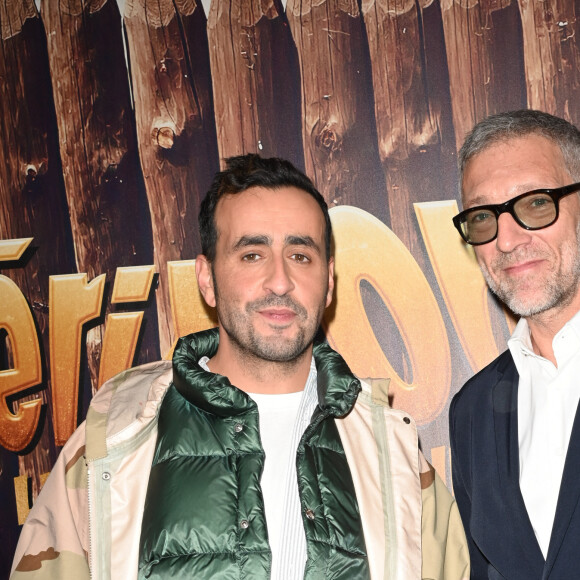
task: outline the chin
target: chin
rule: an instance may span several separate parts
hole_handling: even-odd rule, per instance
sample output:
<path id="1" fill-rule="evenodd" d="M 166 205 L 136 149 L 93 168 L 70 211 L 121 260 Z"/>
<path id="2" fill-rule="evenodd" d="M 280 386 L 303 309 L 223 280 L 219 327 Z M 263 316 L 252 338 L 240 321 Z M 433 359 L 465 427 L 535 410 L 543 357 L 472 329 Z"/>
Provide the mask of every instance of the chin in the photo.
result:
<path id="1" fill-rule="evenodd" d="M 516 300 L 505 301 L 508 307 L 515 315 L 522 317 L 529 317 L 540 314 L 554 307 L 554 303 L 551 297 L 547 297 L 541 301 L 537 299 L 537 295 L 533 295 L 534 299 L 526 299 L 526 297 L 521 297 Z"/>

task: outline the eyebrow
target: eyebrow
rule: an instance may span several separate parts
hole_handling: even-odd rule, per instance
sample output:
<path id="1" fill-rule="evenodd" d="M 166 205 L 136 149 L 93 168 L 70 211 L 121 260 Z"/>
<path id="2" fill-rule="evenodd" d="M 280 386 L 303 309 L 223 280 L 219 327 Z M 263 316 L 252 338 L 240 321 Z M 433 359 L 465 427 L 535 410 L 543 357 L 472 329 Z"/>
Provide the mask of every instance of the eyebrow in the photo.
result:
<path id="1" fill-rule="evenodd" d="M 472 199 L 471 199 L 468 206 L 467 207 L 465 203 L 462 203 L 463 208 L 466 209 L 470 209 L 473 207 L 477 207 L 483 205 L 489 205 L 483 197 L 484 196 L 478 196 Z"/>
<path id="2" fill-rule="evenodd" d="M 263 235 L 244 235 L 237 241 L 233 247 L 234 251 L 250 246 L 272 246 L 272 240 L 269 236 Z M 321 252 L 319 245 L 315 242 L 313 238 L 309 236 L 291 235 L 287 235 L 284 241 L 286 246 L 303 246 L 314 249 L 319 255 Z"/>
<path id="3" fill-rule="evenodd" d="M 271 238 L 265 235 L 257 235 L 253 236 L 249 235 L 245 235 L 240 238 L 236 243 L 233 248 L 235 250 L 249 246 L 258 245 L 263 245 L 270 246 L 272 242 Z"/>
<path id="4" fill-rule="evenodd" d="M 291 235 L 285 237 L 285 244 L 288 246 L 304 246 L 310 248 L 314 250 L 319 254 L 321 253 L 319 245 L 315 242 L 313 238 L 309 236 L 299 236 Z"/>
<path id="5" fill-rule="evenodd" d="M 515 193 L 506 201 L 508 201 L 522 194 L 531 192 L 540 189 L 553 189 L 558 186 L 539 186 L 533 183 L 527 183 L 519 184 L 517 188 Z M 505 202 L 500 202 L 494 203 L 490 202 L 485 195 L 478 195 L 470 201 L 469 207 L 466 207 L 462 202 L 463 209 L 469 209 L 480 206 L 491 205 L 500 205 Z"/>

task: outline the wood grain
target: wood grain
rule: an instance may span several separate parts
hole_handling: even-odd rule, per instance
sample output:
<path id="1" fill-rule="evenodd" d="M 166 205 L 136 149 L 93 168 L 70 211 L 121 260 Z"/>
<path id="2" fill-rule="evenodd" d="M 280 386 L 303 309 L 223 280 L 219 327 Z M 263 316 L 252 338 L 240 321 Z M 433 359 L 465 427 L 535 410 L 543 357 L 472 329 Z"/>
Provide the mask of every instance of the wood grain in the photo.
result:
<path id="1" fill-rule="evenodd" d="M 125 23 L 127 31 L 140 158 L 151 215 L 156 265 L 160 274 L 160 284 L 157 295 L 161 352 L 166 353 L 176 339 L 171 316 L 166 267 L 166 261 L 195 258 L 200 249 L 197 214 L 200 202 L 219 166 L 211 93 L 211 81 L 206 31 L 206 18 L 200 5 L 193 1 L 181 1 L 161 0 L 154 4 L 141 0 L 130 0 L 125 7 Z"/>
<path id="2" fill-rule="evenodd" d="M 441 7 L 446 46 L 452 107 L 457 149 L 461 146 L 466 135 L 477 122 L 494 113 L 526 107 L 526 93 L 521 81 L 523 72 L 522 30 L 516 0 L 441 0 Z"/>
<path id="3" fill-rule="evenodd" d="M 528 107 L 551 112 L 577 124 L 580 120 L 580 57 L 578 45 L 578 34 L 580 34 L 580 23 L 578 19 L 578 3 L 565 0 L 518 0 L 522 24 L 525 71 Z"/>
<path id="4" fill-rule="evenodd" d="M 1 29 L 0 56 L 0 147 L 3 161 L 0 165 L 0 239 L 33 237 L 32 248 L 14 268 L 2 269 L 2 274 L 12 279 L 19 287 L 28 301 L 36 321 L 40 341 L 45 358 L 49 352 L 48 319 L 48 279 L 50 275 L 71 273 L 75 271 L 74 257 L 68 211 L 59 153 L 55 112 L 51 94 L 51 87 L 44 31 L 32 0 L 19 2 L 0 2 Z M 40 486 L 40 475 L 50 470 L 57 456 L 52 428 L 51 382 L 47 372 L 48 362 L 43 369 L 43 382 L 35 389 L 36 393 L 23 397 L 19 401 L 41 397 L 45 406 L 45 415 L 29 453 L 18 456 L 19 472 L 5 474 L 31 476 L 32 498 L 37 496 Z M 0 348 L 2 368 L 11 368 L 10 344 L 6 344 L 2 334 Z M 18 402 L 14 402 L 13 412 L 17 410 Z"/>
<path id="5" fill-rule="evenodd" d="M 254 152 L 266 157 L 277 156 L 284 157 L 300 167 L 304 166 L 301 132 L 300 86 L 297 54 L 281 3 L 275 0 L 264 2 L 260 0 L 214 0 L 208 19 L 208 35 L 217 131 L 220 156 L 222 160 L 230 156 Z"/>
<path id="6" fill-rule="evenodd" d="M 63 171 L 78 271 L 88 274 L 89 281 L 99 274 L 106 274 L 109 282 L 113 279 L 116 267 L 151 263 L 153 256 L 151 229 L 139 166 L 122 38 L 121 20 L 116 0 L 83 1 L 63 0 L 42 0 L 41 9 L 46 33 Z M 97 386 L 103 326 L 97 326 L 87 332 L 87 358 L 93 393 Z"/>
<path id="7" fill-rule="evenodd" d="M 298 51 L 301 76 L 302 128 L 306 173 L 313 179 L 330 206 L 346 204 L 360 207 L 388 223 L 388 208 L 385 181 L 379 160 L 373 109 L 370 69 L 362 19 L 356 1 L 323 0 L 316 2 L 304 2 L 289 0 L 286 9 L 288 19 Z"/>

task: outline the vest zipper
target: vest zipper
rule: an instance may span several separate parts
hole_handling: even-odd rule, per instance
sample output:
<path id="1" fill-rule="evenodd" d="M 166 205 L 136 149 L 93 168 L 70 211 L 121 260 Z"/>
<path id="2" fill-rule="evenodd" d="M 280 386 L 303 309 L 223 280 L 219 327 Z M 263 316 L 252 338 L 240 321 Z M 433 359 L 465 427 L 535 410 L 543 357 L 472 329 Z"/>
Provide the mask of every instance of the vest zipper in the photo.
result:
<path id="1" fill-rule="evenodd" d="M 93 511 L 93 500 L 91 490 L 92 489 L 91 482 L 91 476 L 90 461 L 87 464 L 87 486 L 88 508 L 88 530 L 89 552 L 89 578 L 93 579 L 94 561 L 93 532 L 92 532 L 94 516 Z"/>

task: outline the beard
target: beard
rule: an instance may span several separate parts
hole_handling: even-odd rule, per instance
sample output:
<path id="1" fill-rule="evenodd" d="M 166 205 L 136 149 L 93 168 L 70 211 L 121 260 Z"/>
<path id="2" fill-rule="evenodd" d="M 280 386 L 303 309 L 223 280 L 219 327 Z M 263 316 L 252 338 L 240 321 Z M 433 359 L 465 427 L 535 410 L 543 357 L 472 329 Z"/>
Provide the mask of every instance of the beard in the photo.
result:
<path id="1" fill-rule="evenodd" d="M 272 294 L 248 303 L 241 309 L 231 305 L 221 297 L 215 277 L 212 271 L 214 279 L 214 288 L 216 299 L 216 306 L 220 325 L 228 336 L 232 344 L 243 356 L 269 362 L 292 363 L 298 362 L 313 342 L 319 327 L 325 307 L 325 301 L 321 302 L 315 313 L 309 314 L 306 308 L 289 296 L 280 296 Z M 273 326 L 271 335 L 263 336 L 257 331 L 254 325 L 254 319 L 258 312 L 267 308 L 286 308 L 295 313 L 298 324 L 297 332 L 290 337 L 284 335 L 286 325 L 282 325 L 278 328 Z M 322 295 L 326 297 L 327 287 Z"/>
<path id="2" fill-rule="evenodd" d="M 558 269 L 551 269 L 541 278 L 532 276 L 519 280 L 497 280 L 492 277 L 488 268 L 482 262 L 480 265 L 484 278 L 490 289 L 514 314 L 525 318 L 534 316 L 556 308 L 560 309 L 569 305 L 577 294 L 580 283 L 580 223 L 574 239 L 566 242 L 560 247 L 561 261 Z M 492 271 L 499 272 L 512 264 L 533 259 L 543 259 L 554 265 L 554 251 L 533 249 L 524 249 L 510 254 L 501 254 L 492 262 Z"/>

